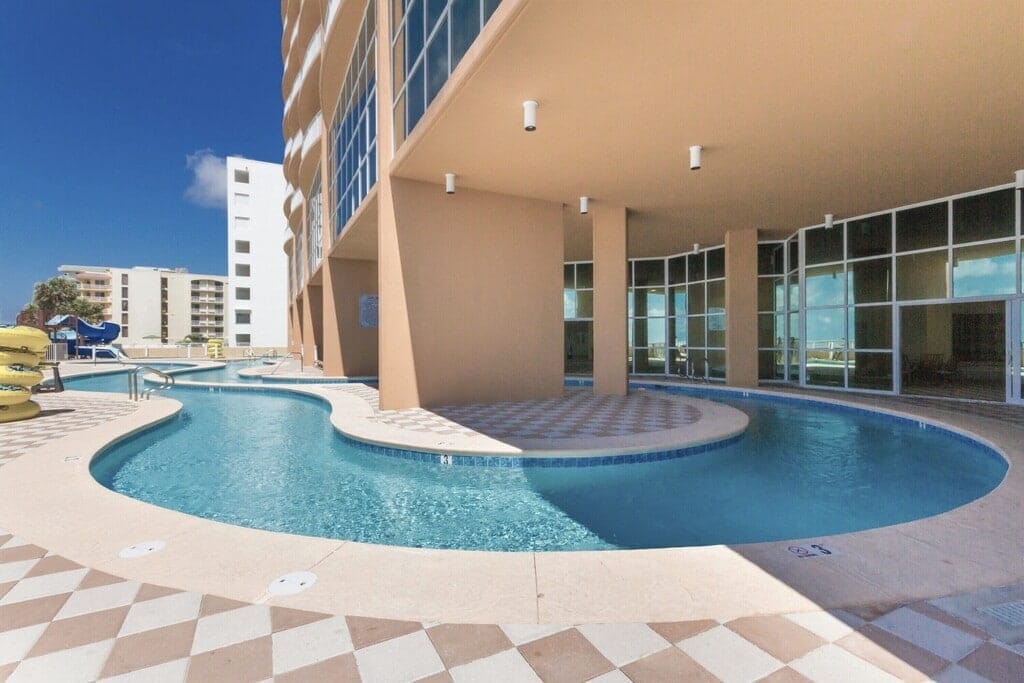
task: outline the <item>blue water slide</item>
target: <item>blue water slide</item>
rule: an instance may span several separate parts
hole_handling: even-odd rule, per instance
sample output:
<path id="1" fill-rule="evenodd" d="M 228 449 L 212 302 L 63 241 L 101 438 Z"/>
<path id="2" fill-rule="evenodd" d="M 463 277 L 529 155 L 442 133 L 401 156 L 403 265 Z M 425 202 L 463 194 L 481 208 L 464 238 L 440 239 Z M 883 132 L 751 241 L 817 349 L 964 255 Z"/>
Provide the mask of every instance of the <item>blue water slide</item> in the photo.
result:
<path id="1" fill-rule="evenodd" d="M 92 325 L 80 319 L 77 322 L 77 332 L 79 336 L 79 343 L 98 344 L 108 345 L 120 335 L 121 326 L 117 324 L 109 321 L 101 323 L 100 325 Z"/>

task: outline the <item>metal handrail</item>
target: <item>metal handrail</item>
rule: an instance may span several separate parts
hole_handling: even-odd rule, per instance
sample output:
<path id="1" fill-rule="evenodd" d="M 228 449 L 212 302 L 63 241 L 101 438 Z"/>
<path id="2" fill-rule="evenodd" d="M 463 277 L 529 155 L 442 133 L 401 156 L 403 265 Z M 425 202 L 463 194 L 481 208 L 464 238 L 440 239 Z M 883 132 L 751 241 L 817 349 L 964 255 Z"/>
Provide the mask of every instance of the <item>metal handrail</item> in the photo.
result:
<path id="1" fill-rule="evenodd" d="M 299 351 L 291 351 L 286 353 L 286 357 L 293 357 L 298 355 L 300 362 L 300 375 L 304 370 L 304 349 Z M 283 365 L 280 362 L 269 374 L 273 375 Z"/>
<path id="2" fill-rule="evenodd" d="M 128 374 L 128 390 L 129 400 L 139 401 L 144 397 L 147 401 L 153 392 L 165 390 L 173 387 L 175 383 L 175 378 L 171 375 L 154 367 L 142 365 L 143 366 L 135 366 Z M 145 388 L 140 392 L 138 380 L 138 376 L 141 371 L 148 371 L 160 377 L 163 381 L 158 385 L 153 387 Z"/>

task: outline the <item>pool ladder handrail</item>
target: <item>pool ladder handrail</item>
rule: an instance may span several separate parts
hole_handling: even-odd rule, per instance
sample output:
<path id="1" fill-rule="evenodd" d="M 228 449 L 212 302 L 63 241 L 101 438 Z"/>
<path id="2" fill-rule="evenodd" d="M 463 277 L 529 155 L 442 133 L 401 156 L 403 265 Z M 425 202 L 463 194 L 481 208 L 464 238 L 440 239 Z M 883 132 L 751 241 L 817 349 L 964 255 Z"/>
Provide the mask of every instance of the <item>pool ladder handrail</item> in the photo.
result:
<path id="1" fill-rule="evenodd" d="M 297 354 L 300 361 L 300 374 L 304 372 L 304 350 L 300 350 L 298 351 L 293 351 L 287 352 L 285 357 L 288 358 L 295 357 Z M 278 363 L 274 368 L 269 374 L 272 375 L 276 373 L 283 363 Z"/>
<path id="2" fill-rule="evenodd" d="M 129 400 L 138 401 L 144 397 L 148 401 L 152 392 L 165 390 L 174 386 L 175 382 L 175 378 L 168 373 L 150 366 L 141 365 L 136 367 L 128 372 L 128 390 Z M 139 390 L 139 375 L 141 371 L 145 371 L 150 372 L 160 377 L 162 381 L 159 385 Z"/>

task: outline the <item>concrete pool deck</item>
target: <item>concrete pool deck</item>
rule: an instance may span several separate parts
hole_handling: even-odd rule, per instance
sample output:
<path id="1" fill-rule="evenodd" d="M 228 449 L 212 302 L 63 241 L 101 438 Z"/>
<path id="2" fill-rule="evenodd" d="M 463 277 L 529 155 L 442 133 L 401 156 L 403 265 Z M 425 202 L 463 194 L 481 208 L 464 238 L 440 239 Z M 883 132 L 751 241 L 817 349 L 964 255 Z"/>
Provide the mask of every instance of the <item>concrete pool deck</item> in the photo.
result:
<path id="1" fill-rule="evenodd" d="M 574 633 L 603 653 L 602 658 L 622 668 L 673 649 L 725 680 L 726 665 L 707 655 L 695 639 L 657 636 L 660 622 L 672 622 L 675 635 L 707 623 L 715 638 L 732 638 L 738 629 L 735 620 L 788 614 L 787 622 L 800 623 L 795 614 L 816 614 L 849 636 L 875 633 L 854 612 L 873 620 L 899 612 L 898 604 L 915 604 L 914 614 L 930 613 L 944 598 L 1024 581 L 1024 540 L 1018 526 L 1024 510 L 1021 425 L 1010 420 L 884 399 L 844 396 L 844 402 L 873 404 L 981 434 L 1008 456 L 1011 466 L 1003 483 L 987 496 L 943 515 L 893 527 L 797 542 L 802 547 L 819 544 L 833 553 L 800 558 L 788 549 L 792 542 L 655 550 L 546 553 L 501 553 L 409 549 L 295 536 L 226 525 L 141 503 L 102 488 L 88 473 L 88 458 L 114 439 L 159 420 L 173 418 L 180 404 L 158 397 L 100 424 L 55 433 L 6 459 L 0 470 L 0 527 L 15 533 L 20 545 L 30 544 L 80 566 L 131 582 L 277 608 L 303 610 L 323 615 L 345 615 L 349 628 L 358 618 L 400 620 L 438 646 L 430 632 L 435 622 L 501 625 L 504 635 L 516 630 L 508 624 L 544 624 L 530 633 Z M 630 629 L 657 651 L 626 661 L 600 644 L 601 636 L 566 625 L 616 623 L 622 639 Z M 266 588 L 277 576 L 299 570 L 314 571 L 317 583 L 299 595 L 270 597 Z M 851 650 L 830 640 L 800 657 L 826 657 L 836 667 Z M 154 539 L 167 543 L 161 551 L 132 560 L 118 557 L 122 548 Z M 63 401 L 125 403 L 117 395 L 70 391 L 59 397 Z M 895 664 L 860 652 L 860 660 L 900 677 Z M 946 656 L 943 668 L 970 657 L 989 640 L 976 634 L 974 646 L 961 657 Z M 332 399 L 338 387 L 300 387 L 295 390 Z M 789 667 L 815 678 L 826 676 L 809 661 Z M 513 637 L 512 648 L 537 671 L 538 665 Z M 1024 649 L 1024 633 L 1010 634 L 1002 642 Z M 930 676 L 936 663 L 920 661 L 914 670 Z M 986 660 L 1012 652 L 997 644 Z M 12 424 L 0 427 L 0 451 L 10 431 Z M 777 656 L 768 675 L 791 661 Z M 923 618 L 954 620 L 948 611 Z M 12 600 L 0 595 L 0 609 Z M 14 577 L 15 586 L 30 577 Z"/>

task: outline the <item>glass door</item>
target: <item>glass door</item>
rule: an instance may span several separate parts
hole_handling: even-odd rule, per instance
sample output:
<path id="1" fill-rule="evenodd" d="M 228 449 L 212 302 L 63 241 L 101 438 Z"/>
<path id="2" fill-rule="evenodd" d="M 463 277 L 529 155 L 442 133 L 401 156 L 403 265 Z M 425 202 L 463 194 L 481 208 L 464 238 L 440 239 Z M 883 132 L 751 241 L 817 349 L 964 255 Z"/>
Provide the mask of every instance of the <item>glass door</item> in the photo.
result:
<path id="1" fill-rule="evenodd" d="M 1007 301 L 1007 318 L 1009 322 L 1007 333 L 1007 400 L 1013 403 L 1024 404 L 1024 299 Z"/>

